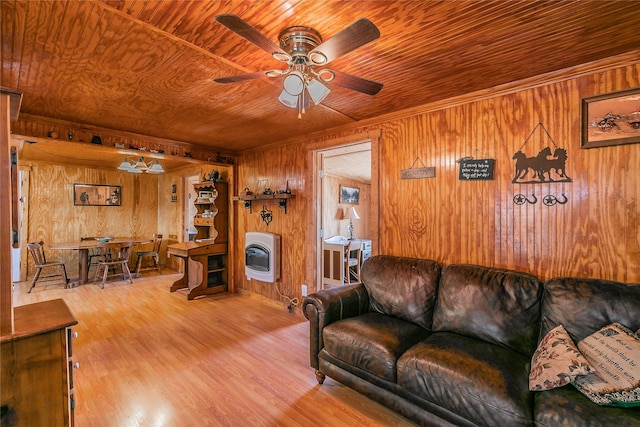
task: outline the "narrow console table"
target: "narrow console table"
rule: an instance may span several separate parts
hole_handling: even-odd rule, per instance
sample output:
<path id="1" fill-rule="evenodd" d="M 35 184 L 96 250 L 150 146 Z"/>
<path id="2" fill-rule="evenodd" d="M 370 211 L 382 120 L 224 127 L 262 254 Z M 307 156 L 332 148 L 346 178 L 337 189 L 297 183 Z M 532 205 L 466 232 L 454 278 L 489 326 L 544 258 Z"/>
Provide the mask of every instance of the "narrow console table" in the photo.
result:
<path id="1" fill-rule="evenodd" d="M 187 300 L 191 300 L 199 296 L 224 292 L 228 292 L 227 275 L 227 243 L 201 242 L 188 242 L 173 244 L 167 247 L 168 253 L 182 259 L 184 268 L 184 275 L 169 288 L 171 292 L 181 289 L 188 288 Z"/>

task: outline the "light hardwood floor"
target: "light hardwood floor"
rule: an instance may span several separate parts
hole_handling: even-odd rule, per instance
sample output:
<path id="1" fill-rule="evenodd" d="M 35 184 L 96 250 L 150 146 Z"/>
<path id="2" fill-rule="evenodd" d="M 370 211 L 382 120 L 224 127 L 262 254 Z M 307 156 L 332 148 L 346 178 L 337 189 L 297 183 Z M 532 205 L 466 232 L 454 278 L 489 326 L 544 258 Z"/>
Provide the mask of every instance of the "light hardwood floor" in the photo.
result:
<path id="1" fill-rule="evenodd" d="M 288 313 L 286 309 L 247 296 L 227 294 L 188 301 L 184 293 L 167 291 L 179 274 L 157 275 L 153 272 L 131 284 L 124 282 L 107 283 L 105 290 L 90 284 L 66 290 L 54 284 L 38 285 L 27 295 L 28 283 L 20 283 L 14 292 L 14 304 L 19 305 L 63 297 L 79 322 L 76 328 L 80 336 L 74 341 L 75 359 L 81 365 L 75 373 L 76 408 L 76 425 L 80 427 L 191 426 L 415 426 L 404 418 L 329 378 L 319 386 L 309 363 L 308 324 L 304 316 Z"/>

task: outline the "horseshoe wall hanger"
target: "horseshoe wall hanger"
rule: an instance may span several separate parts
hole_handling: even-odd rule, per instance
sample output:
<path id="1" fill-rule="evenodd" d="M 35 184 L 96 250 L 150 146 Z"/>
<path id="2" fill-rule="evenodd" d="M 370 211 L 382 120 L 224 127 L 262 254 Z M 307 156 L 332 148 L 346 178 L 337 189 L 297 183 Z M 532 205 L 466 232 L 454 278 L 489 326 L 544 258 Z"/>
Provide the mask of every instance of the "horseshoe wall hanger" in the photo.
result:
<path id="1" fill-rule="evenodd" d="M 514 204 L 519 205 L 523 205 L 526 203 L 533 204 L 537 203 L 537 198 L 533 193 L 530 200 L 528 197 L 522 194 L 518 194 L 514 196 L 513 200 Z"/>

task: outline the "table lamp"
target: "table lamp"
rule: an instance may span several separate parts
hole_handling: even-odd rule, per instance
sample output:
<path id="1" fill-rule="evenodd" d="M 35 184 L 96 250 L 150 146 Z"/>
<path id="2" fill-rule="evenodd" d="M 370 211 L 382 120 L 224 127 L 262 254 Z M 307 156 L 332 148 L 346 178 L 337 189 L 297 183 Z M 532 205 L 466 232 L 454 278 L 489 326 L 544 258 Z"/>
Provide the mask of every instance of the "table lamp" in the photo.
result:
<path id="1" fill-rule="evenodd" d="M 359 220 L 360 218 L 355 208 L 356 207 L 351 207 L 346 210 L 346 212 L 344 216 L 345 219 L 349 219 L 349 224 L 347 229 L 349 233 L 349 237 L 348 238 L 349 240 L 353 240 L 353 220 Z"/>

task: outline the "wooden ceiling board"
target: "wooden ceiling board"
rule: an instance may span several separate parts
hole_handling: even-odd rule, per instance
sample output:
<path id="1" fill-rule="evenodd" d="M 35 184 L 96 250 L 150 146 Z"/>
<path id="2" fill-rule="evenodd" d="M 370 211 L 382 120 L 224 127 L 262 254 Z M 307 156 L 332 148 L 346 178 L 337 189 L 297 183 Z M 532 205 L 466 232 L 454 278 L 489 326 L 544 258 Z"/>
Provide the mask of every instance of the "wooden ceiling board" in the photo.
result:
<path id="1" fill-rule="evenodd" d="M 636 50 L 640 47 L 640 1 L 466 1 L 402 0 L 394 1 L 276 0 L 248 1 L 130 0 L 78 1 L 4 0 L 0 3 L 2 40 L 0 85 L 23 92 L 23 113 L 174 140 L 236 152 L 423 105 Z M 285 65 L 215 21 L 217 14 L 236 14 L 276 44 L 281 30 L 292 25 L 308 25 L 319 31 L 326 40 L 363 16 L 371 20 L 380 29 L 381 37 L 331 62 L 327 67 L 383 83 L 383 89 L 373 97 L 328 83 L 331 93 L 319 106 L 312 105 L 300 121 L 296 111 L 280 105 L 277 98 L 282 89 L 282 77 L 224 85 L 213 82 L 213 78 L 273 69 L 284 69 Z"/>

